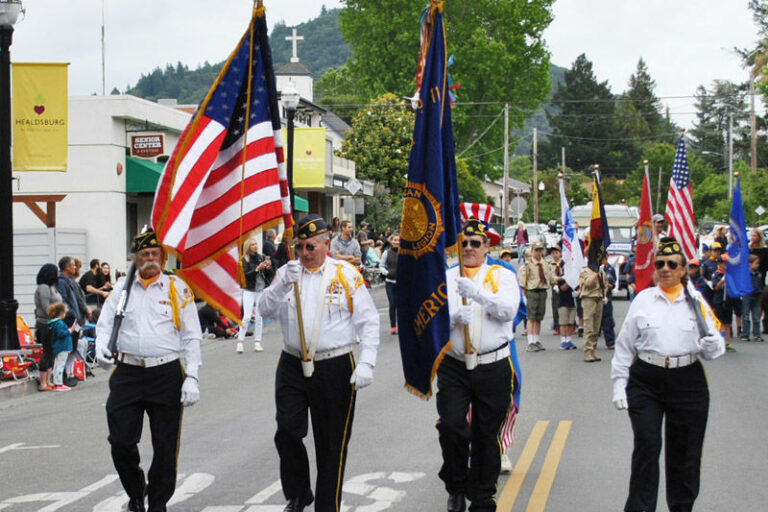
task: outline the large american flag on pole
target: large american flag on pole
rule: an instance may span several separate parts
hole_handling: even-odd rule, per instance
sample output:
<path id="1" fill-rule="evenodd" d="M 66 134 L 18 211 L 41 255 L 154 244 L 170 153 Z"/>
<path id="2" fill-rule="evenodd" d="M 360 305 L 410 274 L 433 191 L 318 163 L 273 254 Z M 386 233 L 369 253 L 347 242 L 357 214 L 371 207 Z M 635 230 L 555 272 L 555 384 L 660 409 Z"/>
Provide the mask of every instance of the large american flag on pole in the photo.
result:
<path id="1" fill-rule="evenodd" d="M 180 259 L 182 268 L 177 272 L 198 295 L 232 319 L 239 320 L 241 291 L 238 272 L 240 244 L 254 229 L 267 223 L 277 224 L 281 218 L 288 230 L 292 225 L 276 87 L 263 7 L 255 8 L 248 28 L 181 136 L 160 178 L 152 211 L 152 222 L 162 244 Z"/>
<path id="2" fill-rule="evenodd" d="M 666 207 L 665 216 L 668 226 L 668 235 L 674 237 L 681 245 L 687 260 L 694 258 L 696 253 L 695 224 L 690 177 L 684 135 L 679 140 L 672 170 Z"/>

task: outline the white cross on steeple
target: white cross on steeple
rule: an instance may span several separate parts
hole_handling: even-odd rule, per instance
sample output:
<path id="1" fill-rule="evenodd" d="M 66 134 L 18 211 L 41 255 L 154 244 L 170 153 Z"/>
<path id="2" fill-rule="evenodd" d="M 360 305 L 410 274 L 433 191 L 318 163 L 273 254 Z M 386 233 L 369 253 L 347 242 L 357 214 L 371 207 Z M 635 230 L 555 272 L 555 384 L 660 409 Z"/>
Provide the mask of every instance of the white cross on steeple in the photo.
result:
<path id="1" fill-rule="evenodd" d="M 291 63 L 298 63 L 299 59 L 297 53 L 297 42 L 305 38 L 297 35 L 297 29 L 293 27 L 292 31 L 292 35 L 284 38 L 292 42 L 292 56 L 290 60 Z"/>

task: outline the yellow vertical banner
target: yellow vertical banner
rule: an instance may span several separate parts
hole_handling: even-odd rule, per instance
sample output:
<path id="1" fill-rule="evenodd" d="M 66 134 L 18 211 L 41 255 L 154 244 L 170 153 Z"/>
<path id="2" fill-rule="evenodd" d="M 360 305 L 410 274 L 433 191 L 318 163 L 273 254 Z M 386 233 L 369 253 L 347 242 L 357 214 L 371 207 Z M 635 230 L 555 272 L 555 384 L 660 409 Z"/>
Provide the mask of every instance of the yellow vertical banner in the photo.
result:
<path id="1" fill-rule="evenodd" d="M 66 171 L 68 155 L 68 63 L 12 63 L 13 156 L 13 171 Z"/>
<path id="2" fill-rule="evenodd" d="M 293 178 L 294 189 L 316 189 L 325 187 L 326 143 L 326 128 L 295 128 L 294 133 Z M 287 142 L 287 135 L 284 128 L 283 133 L 283 140 Z"/>

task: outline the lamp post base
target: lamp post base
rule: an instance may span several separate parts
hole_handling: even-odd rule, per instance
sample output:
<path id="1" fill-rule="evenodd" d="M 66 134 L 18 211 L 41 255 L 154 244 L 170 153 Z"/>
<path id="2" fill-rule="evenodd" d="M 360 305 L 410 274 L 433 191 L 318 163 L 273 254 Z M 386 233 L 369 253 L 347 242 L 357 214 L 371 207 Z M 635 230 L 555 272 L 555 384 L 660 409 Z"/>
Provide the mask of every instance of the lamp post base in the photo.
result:
<path id="1" fill-rule="evenodd" d="M 16 350 L 20 348 L 16 320 L 16 316 L 18 308 L 18 302 L 14 299 L 0 299 L 0 350 Z"/>

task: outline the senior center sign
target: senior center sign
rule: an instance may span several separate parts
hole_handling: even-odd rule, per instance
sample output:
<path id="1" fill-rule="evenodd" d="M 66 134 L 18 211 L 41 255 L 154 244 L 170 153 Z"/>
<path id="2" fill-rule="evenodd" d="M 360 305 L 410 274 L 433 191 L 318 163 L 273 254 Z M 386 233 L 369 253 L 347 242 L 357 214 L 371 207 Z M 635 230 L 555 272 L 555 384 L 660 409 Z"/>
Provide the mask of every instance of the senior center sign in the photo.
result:
<path id="1" fill-rule="evenodd" d="M 164 154 L 165 144 L 165 135 L 162 133 L 153 133 L 144 132 L 130 135 L 130 156 L 140 158 L 146 158 L 151 159 Z"/>

